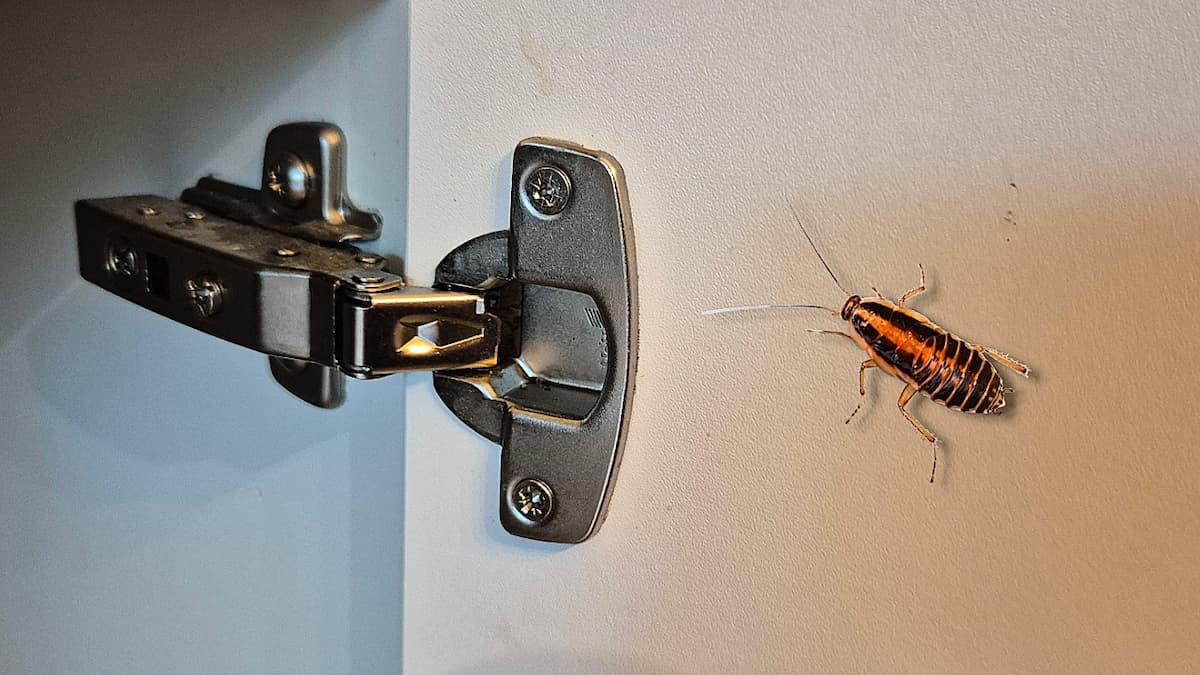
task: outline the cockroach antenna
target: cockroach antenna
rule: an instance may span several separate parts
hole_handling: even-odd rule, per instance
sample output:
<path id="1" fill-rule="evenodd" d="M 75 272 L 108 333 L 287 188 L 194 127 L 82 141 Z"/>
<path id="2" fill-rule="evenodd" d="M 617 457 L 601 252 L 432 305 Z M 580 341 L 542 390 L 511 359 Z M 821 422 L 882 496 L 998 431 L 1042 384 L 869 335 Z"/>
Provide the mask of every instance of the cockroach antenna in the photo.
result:
<path id="1" fill-rule="evenodd" d="M 712 315 L 724 313 L 735 312 L 758 310 L 779 309 L 804 308 L 825 310 L 836 316 L 841 314 L 837 311 L 824 306 L 801 304 L 765 304 L 763 305 L 754 305 L 729 307 L 706 310 L 701 313 L 705 315 Z"/>
<path id="2" fill-rule="evenodd" d="M 753 305 L 730 307 L 706 310 L 701 314 L 710 315 L 732 312 L 779 309 L 820 309 L 840 317 L 841 312 L 825 306 L 808 304 L 763 304 L 761 305 Z M 787 202 L 797 224 L 820 261 L 835 283 L 847 296 L 852 296 L 840 283 L 826 262 L 800 220 L 798 214 L 790 202 Z"/>
<path id="3" fill-rule="evenodd" d="M 813 240 L 807 231 L 793 205 L 789 200 L 788 205 L 794 217 L 796 223 L 800 228 L 806 239 L 814 252 L 839 289 L 848 296 L 852 295 L 840 282 L 834 274 L 817 248 Z"/>

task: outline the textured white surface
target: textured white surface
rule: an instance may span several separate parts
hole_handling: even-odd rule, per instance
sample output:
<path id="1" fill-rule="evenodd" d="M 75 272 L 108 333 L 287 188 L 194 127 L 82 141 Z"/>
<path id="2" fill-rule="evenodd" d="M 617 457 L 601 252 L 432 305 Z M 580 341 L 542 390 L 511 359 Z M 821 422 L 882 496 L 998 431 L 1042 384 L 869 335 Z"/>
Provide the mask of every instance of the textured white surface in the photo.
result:
<path id="1" fill-rule="evenodd" d="M 560 136 L 611 151 L 627 171 L 636 232 L 641 302 L 641 362 L 629 441 L 608 520 L 596 538 L 572 549 L 512 540 L 497 525 L 497 451 L 457 423 L 420 377 L 410 384 L 407 437 L 405 659 L 407 672 L 1183 671 L 1200 660 L 1200 466 L 1195 449 L 1200 416 L 1190 352 L 1197 347 L 1197 182 L 1200 170 L 1200 17 L 1192 4 L 1002 2 L 829 4 L 729 2 L 705 9 L 689 3 L 578 2 L 507 5 L 467 1 L 418 4 L 412 11 L 409 272 L 427 281 L 441 255 L 468 237 L 506 224 L 511 147 L 528 134 Z M 867 406 L 850 427 L 841 424 L 856 402 L 857 352 L 841 341 L 805 334 L 801 326 L 837 327 L 820 313 L 700 316 L 701 309 L 752 302 L 841 301 L 791 221 L 786 202 L 793 202 L 845 283 L 896 297 L 916 283 L 918 261 L 929 271 L 931 291 L 913 304 L 963 337 L 1012 352 L 1035 367 L 1035 379 L 1007 378 L 1016 391 L 1003 418 L 971 417 L 918 400 L 911 409 L 947 442 L 936 486 L 927 485 L 929 449 L 894 409 L 899 383 L 870 374 Z"/>

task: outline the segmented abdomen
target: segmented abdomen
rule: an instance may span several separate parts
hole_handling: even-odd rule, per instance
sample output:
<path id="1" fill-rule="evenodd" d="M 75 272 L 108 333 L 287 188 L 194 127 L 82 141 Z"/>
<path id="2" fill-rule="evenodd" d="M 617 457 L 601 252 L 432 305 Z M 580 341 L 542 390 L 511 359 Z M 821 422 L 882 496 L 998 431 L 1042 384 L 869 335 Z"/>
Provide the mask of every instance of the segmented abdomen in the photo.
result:
<path id="1" fill-rule="evenodd" d="M 997 413 L 1004 405 L 1002 380 L 980 349 L 950 334 L 914 312 L 882 301 L 863 301 L 851 320 L 852 325 L 878 356 L 904 374 L 929 398 L 951 408 L 973 413 Z"/>
<path id="2" fill-rule="evenodd" d="M 930 398 L 951 408 L 974 413 L 994 413 L 1004 404 L 1002 383 L 992 364 L 987 360 L 981 350 L 947 333 L 943 333 L 926 342 L 922 354 L 911 373 L 921 392 Z"/>

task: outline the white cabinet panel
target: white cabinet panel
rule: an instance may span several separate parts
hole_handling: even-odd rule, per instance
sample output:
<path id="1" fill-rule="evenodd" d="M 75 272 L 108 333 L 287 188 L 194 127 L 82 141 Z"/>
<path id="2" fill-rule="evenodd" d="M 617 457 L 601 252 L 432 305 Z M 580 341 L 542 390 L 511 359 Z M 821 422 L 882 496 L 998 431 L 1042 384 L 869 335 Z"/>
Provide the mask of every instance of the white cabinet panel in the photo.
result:
<path id="1" fill-rule="evenodd" d="M 1200 598 L 1200 474 L 1194 442 L 1200 419 L 1186 353 L 1198 344 L 1196 175 L 1200 169 L 1200 20 L 1189 3 L 1136 7 L 1105 3 L 849 4 L 600 2 L 495 4 L 419 3 L 412 9 L 409 272 L 425 282 L 443 254 L 468 237 L 506 225 L 511 148 L 529 134 L 557 136 L 611 151 L 627 170 L 640 274 L 641 355 L 628 444 L 607 522 L 593 541 L 567 548 L 512 539 L 497 525 L 497 450 L 458 423 L 422 382 L 410 389 L 406 448 L 405 661 L 408 672 L 793 672 L 797 671 L 1180 670 L 1197 660 L 1195 607 Z M 842 341 L 803 333 L 802 327 L 838 327 L 821 313 L 701 316 L 701 309 L 750 302 L 842 302 L 791 220 L 791 201 L 846 284 L 899 297 L 928 269 L 931 290 L 913 304 L 961 336 L 1020 355 L 1036 369 L 1034 380 L 1008 376 L 1015 389 L 1004 417 L 973 417 L 918 400 L 911 410 L 945 440 L 937 484 L 928 485 L 929 447 L 894 408 L 900 384 L 870 372 L 867 406 L 848 427 L 861 353 Z"/>

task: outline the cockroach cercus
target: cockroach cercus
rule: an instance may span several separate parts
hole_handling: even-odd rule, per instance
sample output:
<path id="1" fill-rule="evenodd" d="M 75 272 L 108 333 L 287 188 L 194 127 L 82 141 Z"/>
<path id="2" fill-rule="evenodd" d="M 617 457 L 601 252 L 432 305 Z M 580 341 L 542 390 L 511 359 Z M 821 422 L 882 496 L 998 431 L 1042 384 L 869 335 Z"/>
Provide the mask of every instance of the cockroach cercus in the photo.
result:
<path id="1" fill-rule="evenodd" d="M 836 284 L 848 297 L 840 312 L 820 305 L 790 304 L 740 306 L 708 310 L 704 314 L 787 308 L 823 309 L 848 322 L 850 333 L 806 328 L 808 332 L 833 335 L 848 339 L 866 352 L 869 358 L 861 363 L 859 373 L 859 403 L 846 421 L 847 425 L 861 407 L 865 394 L 865 372 L 872 367 L 903 381 L 906 385 L 899 397 L 898 406 L 904 417 L 932 445 L 933 463 L 930 479 L 932 484 L 936 472 L 938 439 L 905 408 L 917 391 L 945 407 L 964 412 L 999 415 L 1005 404 L 1004 395 L 1013 389 L 1005 387 L 990 358 L 1026 377 L 1031 373 L 1029 367 L 1006 354 L 987 347 L 973 344 L 946 331 L 921 314 L 907 307 L 906 302 L 926 290 L 923 266 L 920 285 L 904 294 L 897 304 L 887 300 L 876 288 L 874 297 L 862 297 L 845 289 L 830 268 L 794 211 L 796 221 L 815 254 Z"/>

